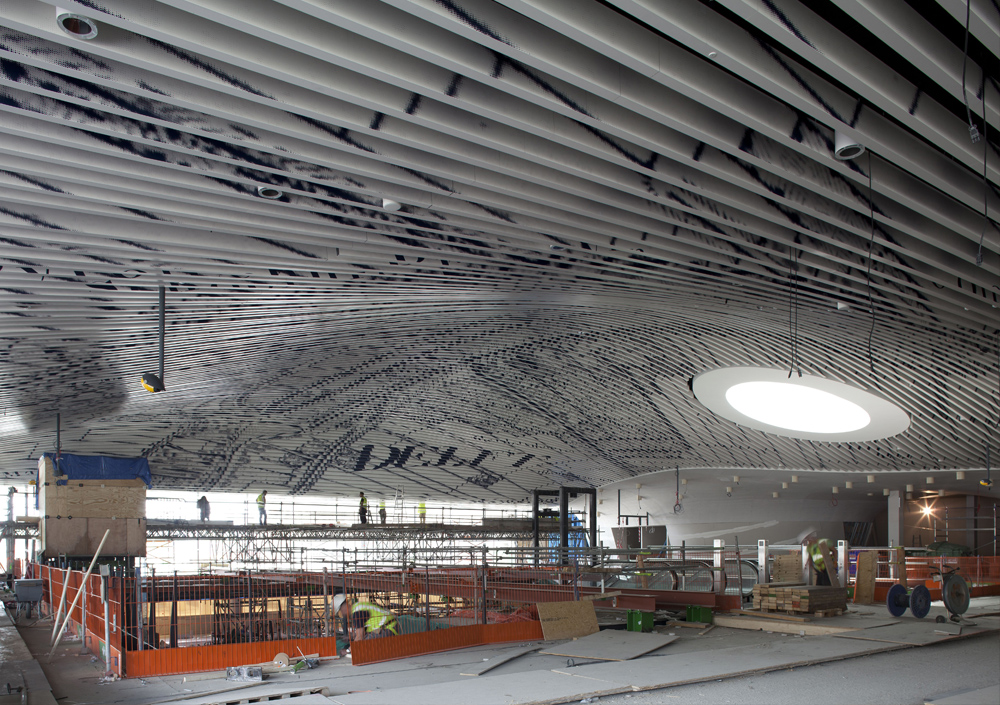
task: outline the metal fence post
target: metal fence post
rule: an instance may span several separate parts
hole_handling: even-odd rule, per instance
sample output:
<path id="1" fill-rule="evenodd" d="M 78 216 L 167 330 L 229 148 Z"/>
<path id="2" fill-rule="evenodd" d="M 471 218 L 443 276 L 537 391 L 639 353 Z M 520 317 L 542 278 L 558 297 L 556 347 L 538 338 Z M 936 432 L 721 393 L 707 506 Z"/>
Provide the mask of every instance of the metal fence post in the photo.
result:
<path id="1" fill-rule="evenodd" d="M 328 585 L 328 570 L 325 565 L 323 568 L 323 587 L 324 609 L 324 627 L 323 636 L 330 636 L 329 624 L 330 616 L 330 605 Z"/>
<path id="2" fill-rule="evenodd" d="M 839 540 L 837 546 L 838 577 L 841 587 L 848 587 L 849 569 L 848 563 L 849 553 L 849 545 L 847 541 L 843 540 Z"/>
<path id="3" fill-rule="evenodd" d="M 721 539 L 715 539 L 713 542 L 714 549 L 713 554 L 713 591 L 720 595 L 724 593 L 725 587 L 724 554 L 725 542 Z"/>
<path id="4" fill-rule="evenodd" d="M 482 579 L 481 583 L 482 587 L 482 624 L 485 625 L 488 623 L 487 612 L 487 572 L 486 549 L 484 544 L 482 551 Z"/>
<path id="5" fill-rule="evenodd" d="M 425 564 L 425 614 L 426 630 L 427 632 L 431 631 L 430 610 L 430 593 L 429 570 L 429 565 Z"/>
<path id="6" fill-rule="evenodd" d="M 768 540 L 758 540 L 758 583 L 770 583 L 769 551 Z"/>

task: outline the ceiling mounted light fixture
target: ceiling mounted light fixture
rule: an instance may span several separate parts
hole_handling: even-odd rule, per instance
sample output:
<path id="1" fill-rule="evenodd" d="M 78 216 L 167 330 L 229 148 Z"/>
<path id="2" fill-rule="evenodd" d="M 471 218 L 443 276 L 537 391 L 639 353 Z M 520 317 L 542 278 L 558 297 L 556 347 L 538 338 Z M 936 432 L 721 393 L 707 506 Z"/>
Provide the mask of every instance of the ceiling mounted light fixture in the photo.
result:
<path id="1" fill-rule="evenodd" d="M 67 10 L 63 8 L 56 7 L 56 21 L 61 30 L 67 34 L 77 39 L 88 40 L 94 39 L 98 34 L 98 30 L 97 25 L 94 21 L 87 17 Z"/>
<path id="2" fill-rule="evenodd" d="M 817 441 L 844 442 L 871 441 L 896 435 L 906 430 L 911 422 L 908 415 L 896 405 L 871 393 L 847 384 L 810 375 L 789 376 L 787 370 L 752 367 L 728 367 L 701 373 L 692 379 L 691 388 L 696 398 L 714 413 L 739 425 L 782 436 Z"/>
<path id="3" fill-rule="evenodd" d="M 382 209 L 384 210 L 393 212 L 401 210 L 401 203 L 387 198 L 382 198 Z"/>
<path id="4" fill-rule="evenodd" d="M 269 200 L 277 200 L 283 197 L 284 193 L 280 190 L 271 186 L 257 186 L 257 193 L 259 197 Z"/>
<path id="5" fill-rule="evenodd" d="M 834 141 L 834 155 L 836 159 L 843 161 L 851 160 L 861 156 L 865 151 L 865 147 L 841 132 L 835 130 Z"/>

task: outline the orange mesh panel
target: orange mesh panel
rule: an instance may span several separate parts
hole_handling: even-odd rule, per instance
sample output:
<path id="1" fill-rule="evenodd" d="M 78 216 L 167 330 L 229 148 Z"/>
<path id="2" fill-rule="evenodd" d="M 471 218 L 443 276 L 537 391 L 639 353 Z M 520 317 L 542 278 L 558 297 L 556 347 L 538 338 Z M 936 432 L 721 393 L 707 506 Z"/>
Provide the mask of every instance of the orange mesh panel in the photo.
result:
<path id="1" fill-rule="evenodd" d="M 353 665 L 359 665 L 402 658 L 415 655 L 439 652 L 492 643 L 539 640 L 543 639 L 540 622 L 515 622 L 502 624 L 470 625 L 364 641 L 353 642 L 351 648 Z"/>

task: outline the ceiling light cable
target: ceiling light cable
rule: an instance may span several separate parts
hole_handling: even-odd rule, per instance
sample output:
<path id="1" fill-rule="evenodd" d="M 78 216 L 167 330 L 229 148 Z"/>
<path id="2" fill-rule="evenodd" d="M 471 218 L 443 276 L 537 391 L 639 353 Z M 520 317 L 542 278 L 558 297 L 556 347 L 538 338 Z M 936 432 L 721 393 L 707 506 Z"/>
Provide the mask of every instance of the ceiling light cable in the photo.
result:
<path id="1" fill-rule="evenodd" d="M 870 222 L 871 233 L 868 250 L 867 283 L 868 302 L 871 314 L 871 327 L 869 333 L 867 347 L 870 367 L 874 383 L 878 386 L 872 351 L 872 343 L 873 335 L 876 323 L 876 316 L 873 302 L 871 280 L 871 276 L 874 236 L 875 236 L 874 206 L 873 197 L 872 163 L 871 151 L 869 149 L 868 154 L 869 188 Z"/>
<path id="2" fill-rule="evenodd" d="M 986 84 L 986 76 L 984 70 L 982 90 L 982 100 L 984 120 L 983 143 L 984 143 L 983 154 L 983 176 L 984 218 L 983 225 L 976 258 L 976 264 L 981 266 L 983 261 L 983 256 L 982 249 L 986 230 L 989 223 L 988 206 L 988 200 L 989 186 L 987 178 L 987 159 L 989 146 L 988 135 L 988 123 L 985 118 L 986 114 L 986 104 L 985 100 Z"/>
<path id="3" fill-rule="evenodd" d="M 966 75 L 968 58 L 969 31 L 971 8 L 971 0 L 967 0 L 967 14 L 965 28 L 964 53 L 962 76 L 962 86 L 963 100 L 965 104 L 969 126 L 970 139 L 974 143 L 978 142 L 980 138 L 979 132 L 972 119 L 971 110 L 968 101 L 966 91 Z"/>
<path id="4" fill-rule="evenodd" d="M 798 350 L 797 293 L 797 267 L 798 249 L 794 248 L 789 261 L 789 328 L 790 350 L 790 369 L 787 377 L 791 378 L 793 372 L 797 372 L 799 377 L 803 376 L 798 363 Z"/>

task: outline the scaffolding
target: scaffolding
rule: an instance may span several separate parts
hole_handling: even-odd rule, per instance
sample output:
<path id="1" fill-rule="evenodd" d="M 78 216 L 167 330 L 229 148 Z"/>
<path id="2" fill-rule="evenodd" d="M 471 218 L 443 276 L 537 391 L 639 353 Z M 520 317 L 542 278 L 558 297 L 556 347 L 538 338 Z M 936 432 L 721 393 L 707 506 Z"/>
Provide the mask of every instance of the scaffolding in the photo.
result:
<path id="1" fill-rule="evenodd" d="M 998 527 L 997 518 L 997 504 L 993 503 L 992 516 L 979 514 L 956 516 L 949 516 L 949 508 L 944 506 L 944 513 L 940 528 L 937 518 L 933 522 L 933 531 L 934 541 L 942 541 L 949 542 L 951 532 L 973 535 L 973 552 L 979 556 L 982 549 L 992 546 L 992 555 L 997 557 L 997 531 Z M 987 532 L 989 539 L 981 545 L 978 541 L 979 532 Z M 952 528 L 951 522 L 962 522 L 959 526 Z M 980 524 L 987 524 L 981 527 Z"/>

